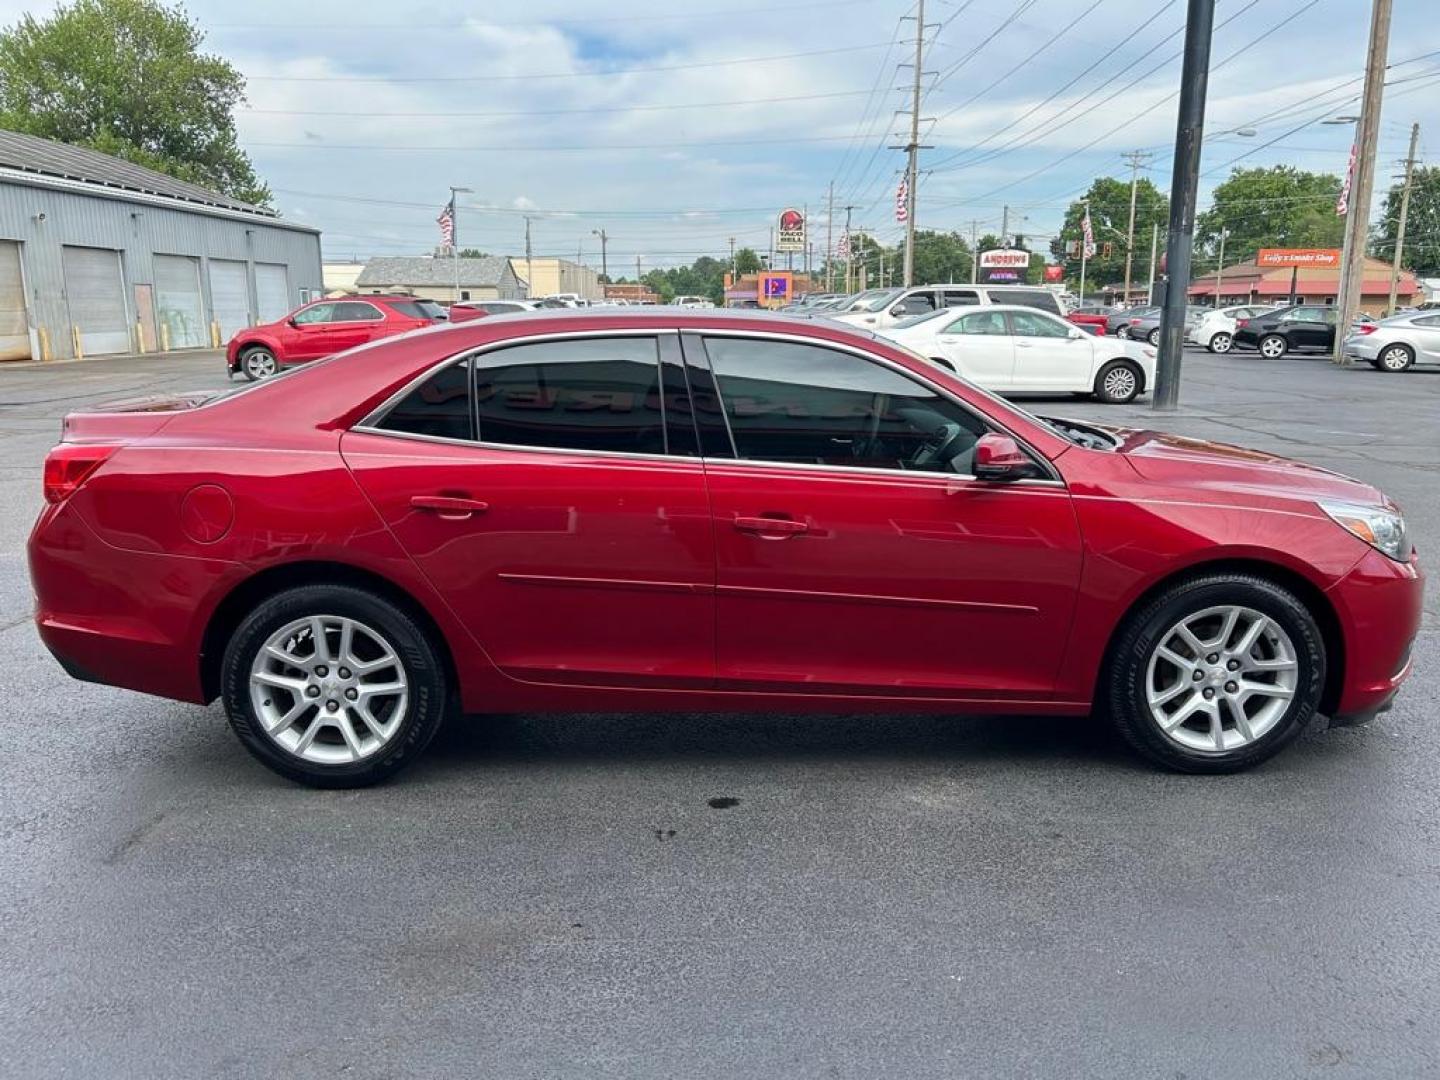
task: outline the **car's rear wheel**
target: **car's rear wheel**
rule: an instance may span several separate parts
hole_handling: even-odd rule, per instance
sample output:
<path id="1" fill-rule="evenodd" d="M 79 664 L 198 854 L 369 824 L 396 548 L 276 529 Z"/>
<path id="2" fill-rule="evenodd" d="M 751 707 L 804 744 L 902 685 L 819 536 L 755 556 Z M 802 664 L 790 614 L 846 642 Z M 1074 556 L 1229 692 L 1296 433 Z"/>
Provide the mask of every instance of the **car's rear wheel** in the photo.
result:
<path id="1" fill-rule="evenodd" d="M 1226 332 L 1218 332 L 1212 336 L 1207 347 L 1212 353 L 1221 354 L 1227 353 L 1232 350 L 1233 342 L 1232 334 Z"/>
<path id="2" fill-rule="evenodd" d="M 1135 364 L 1126 360 L 1114 360 L 1103 366 L 1097 374 L 1093 390 L 1094 395 L 1098 400 L 1110 404 L 1124 404 L 1134 399 L 1140 391 L 1142 386 L 1143 374 Z"/>
<path id="3" fill-rule="evenodd" d="M 273 352 L 265 346 L 252 346 L 243 350 L 240 355 L 240 368 L 249 380 L 256 381 L 272 376 L 278 372 L 279 368 L 278 362 Z"/>
<path id="4" fill-rule="evenodd" d="M 1414 353 L 1409 347 L 1403 344 L 1393 344 L 1384 348 L 1377 357 L 1376 366 L 1381 371 L 1393 373 L 1403 372 L 1414 364 Z"/>
<path id="5" fill-rule="evenodd" d="M 1130 335 L 1130 331 L 1128 325 L 1122 325 L 1116 329 L 1116 337 L 1123 339 L 1129 339 Z"/>
<path id="6" fill-rule="evenodd" d="M 288 590 L 263 601 L 242 621 L 232 636 L 222 660 L 222 696 L 232 727 L 248 750 L 268 767 L 287 778 L 316 787 L 340 788 L 365 786 L 387 778 L 416 758 L 437 731 L 447 709 L 446 671 L 428 635 L 402 609 L 371 593 L 351 586 L 313 585 Z"/>
<path id="7" fill-rule="evenodd" d="M 1258 349 L 1261 355 L 1269 359 L 1277 359 L 1283 357 L 1288 350 L 1288 344 L 1285 338 L 1279 335 L 1270 334 L 1262 337 L 1258 344 Z"/>
<path id="8" fill-rule="evenodd" d="M 1147 336 L 1147 341 L 1151 346 L 1158 347 L 1161 339 L 1161 330 L 1157 327 L 1149 332 Z"/>
<path id="9" fill-rule="evenodd" d="M 1133 614 L 1121 630 L 1112 653 L 1102 694 L 1121 736 L 1149 760 L 1180 771 L 1206 773 L 1234 772 L 1269 758 L 1298 736 L 1313 716 L 1324 686 L 1326 659 L 1323 638 L 1312 614 L 1295 594 L 1266 578 L 1248 575 L 1209 575 L 1177 583 Z"/>

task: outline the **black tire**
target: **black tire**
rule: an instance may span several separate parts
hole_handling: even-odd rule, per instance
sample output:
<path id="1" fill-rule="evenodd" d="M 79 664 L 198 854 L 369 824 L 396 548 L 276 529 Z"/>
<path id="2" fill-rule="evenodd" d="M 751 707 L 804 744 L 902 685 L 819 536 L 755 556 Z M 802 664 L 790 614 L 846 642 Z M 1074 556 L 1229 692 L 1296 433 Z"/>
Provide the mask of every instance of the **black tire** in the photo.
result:
<path id="1" fill-rule="evenodd" d="M 1291 591 L 1265 578 L 1244 574 L 1211 574 L 1177 582 L 1127 618 L 1115 639 L 1098 697 L 1123 738 L 1143 756 L 1160 765 L 1180 772 L 1217 774 L 1239 771 L 1269 759 L 1298 737 L 1314 715 L 1325 683 L 1326 656 L 1323 638 L 1312 614 Z M 1247 744 L 1231 750 L 1201 752 L 1181 745 L 1163 733 L 1146 702 L 1146 687 L 1150 657 L 1172 627 L 1186 615 L 1223 605 L 1242 605 L 1265 615 L 1285 631 L 1294 647 L 1298 667 L 1294 692 L 1283 714 L 1268 731 Z"/>
<path id="2" fill-rule="evenodd" d="M 1389 373 L 1399 373 L 1405 371 L 1413 365 L 1415 360 L 1414 351 L 1407 345 L 1397 343 L 1385 347 L 1380 351 L 1374 363 L 1378 371 Z"/>
<path id="3" fill-rule="evenodd" d="M 322 584 L 296 587 L 262 601 L 238 626 L 227 645 L 222 662 L 221 696 L 232 727 L 246 748 L 267 767 L 291 780 L 317 788 L 356 788 L 384 781 L 417 758 L 434 736 L 446 716 L 448 699 L 447 672 L 434 642 L 404 610 L 368 591 L 350 586 Z M 250 696 L 250 665 L 268 638 L 287 624 L 310 616 L 339 616 L 357 621 L 383 635 L 398 657 L 409 686 L 407 708 L 398 728 L 373 754 L 348 764 L 319 764 L 281 747 L 263 728 Z"/>
<path id="4" fill-rule="evenodd" d="M 1218 332 L 1211 337 L 1206 349 L 1215 354 L 1227 354 L 1233 349 L 1233 338 L 1231 334 L 1226 332 Z"/>
<path id="5" fill-rule="evenodd" d="M 1151 331 L 1147 336 L 1147 342 L 1153 347 L 1158 347 L 1161 339 L 1161 333 L 1158 327 Z"/>
<path id="6" fill-rule="evenodd" d="M 1123 340 L 1128 340 L 1130 337 L 1130 333 L 1128 325 L 1123 324 L 1118 327 L 1114 335 Z"/>
<path id="7" fill-rule="evenodd" d="M 1269 359 L 1278 359 L 1284 356 L 1289 350 L 1288 342 L 1282 335 L 1274 334 L 1267 334 L 1260 337 L 1257 343 L 1257 349 L 1262 357 Z M 1266 352 L 1268 345 L 1270 352 Z"/>
<path id="8" fill-rule="evenodd" d="M 1101 402 L 1109 404 L 1124 404 L 1133 400 L 1143 389 L 1143 372 L 1134 362 L 1127 360 L 1112 360 L 1103 366 L 1097 374 L 1093 388 L 1094 397 Z M 1111 376 L 1127 370 L 1131 377 L 1128 381 L 1122 378 L 1111 378 Z"/>
<path id="9" fill-rule="evenodd" d="M 280 365 L 272 350 L 264 346 L 254 345 L 242 349 L 238 355 L 239 369 L 249 381 L 257 381 L 278 374 Z"/>

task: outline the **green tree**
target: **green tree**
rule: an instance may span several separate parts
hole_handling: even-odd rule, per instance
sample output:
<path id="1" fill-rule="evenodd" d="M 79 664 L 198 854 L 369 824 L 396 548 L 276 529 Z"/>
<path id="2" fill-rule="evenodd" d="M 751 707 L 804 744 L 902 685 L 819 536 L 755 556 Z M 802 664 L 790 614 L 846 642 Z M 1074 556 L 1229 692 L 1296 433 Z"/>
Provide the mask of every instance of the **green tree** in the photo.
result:
<path id="1" fill-rule="evenodd" d="M 458 258 L 488 258 L 490 254 L 479 249 L 473 248 L 460 249 L 458 253 Z"/>
<path id="2" fill-rule="evenodd" d="M 1415 168 L 1412 179 L 1412 191 L 1408 209 L 1405 244 L 1402 256 L 1403 267 L 1422 277 L 1440 276 L 1440 166 L 1424 166 Z M 1372 242 L 1372 254 L 1390 261 L 1395 251 L 1403 184 L 1395 184 L 1386 194 L 1383 219 Z"/>
<path id="3" fill-rule="evenodd" d="M 736 251 L 734 261 L 736 274 L 740 275 L 757 273 L 763 268 L 759 255 L 751 248 L 745 247 Z"/>
<path id="4" fill-rule="evenodd" d="M 1196 218 L 1195 238 L 1197 255 L 1196 273 L 1214 269 L 1219 252 L 1220 230 L 1227 230 L 1225 262 L 1232 265 L 1253 257 L 1263 247 L 1338 248 L 1343 243 L 1344 219 L 1336 215 L 1335 208 L 1342 182 L 1338 175 L 1308 172 L 1280 164 L 1269 168 L 1235 169 L 1228 179 L 1213 189 L 1211 207 Z"/>
<path id="5" fill-rule="evenodd" d="M 918 230 L 915 237 L 914 281 L 918 284 L 939 284 L 955 282 L 970 281 L 972 255 L 967 241 L 957 232 L 941 232 L 929 230 Z M 903 261 L 903 245 L 895 250 L 895 258 Z"/>
<path id="6" fill-rule="evenodd" d="M 1051 254 L 1066 266 L 1066 280 L 1078 285 L 1081 258 L 1071 254 L 1072 245 L 1082 240 L 1082 224 L 1088 199 L 1097 254 L 1088 261 L 1086 272 L 1086 290 L 1123 282 L 1130 197 L 1130 181 L 1107 177 L 1095 178 L 1084 197 L 1069 204 L 1060 234 L 1051 244 Z M 1143 276 L 1148 259 L 1152 226 L 1159 224 L 1162 240 L 1167 227 L 1169 210 L 1168 199 L 1149 178 L 1141 177 L 1136 187 L 1136 206 L 1132 284 L 1138 280 L 1143 287 Z"/>
<path id="7" fill-rule="evenodd" d="M 204 35 L 180 8 L 167 8 L 156 0 L 75 0 L 42 20 L 28 14 L 0 34 L 0 127 L 101 151 L 257 205 L 268 206 L 272 198 L 237 141 L 232 110 L 245 100 L 243 76 L 223 58 L 200 51 Z"/>

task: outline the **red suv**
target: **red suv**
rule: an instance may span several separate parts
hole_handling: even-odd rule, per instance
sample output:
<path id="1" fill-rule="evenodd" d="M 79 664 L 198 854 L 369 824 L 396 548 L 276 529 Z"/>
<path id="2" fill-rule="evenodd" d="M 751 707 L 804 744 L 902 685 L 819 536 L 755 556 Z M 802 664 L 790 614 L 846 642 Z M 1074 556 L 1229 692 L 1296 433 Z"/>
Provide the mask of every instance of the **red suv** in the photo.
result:
<path id="1" fill-rule="evenodd" d="M 433 302 L 409 296 L 368 296 L 313 301 L 275 322 L 238 330 L 227 345 L 227 369 L 232 375 L 238 372 L 255 381 L 277 373 L 281 368 L 320 359 L 364 343 L 430 325 L 445 316 L 442 308 Z"/>
<path id="2" fill-rule="evenodd" d="M 196 703 L 221 699 L 239 739 L 267 766 L 302 783 L 339 787 L 376 782 L 416 759 L 448 713 L 764 710 L 1109 715 L 1136 749 L 1165 766 L 1193 772 L 1231 772 L 1286 747 L 1319 712 L 1347 724 L 1385 709 L 1407 675 L 1422 608 L 1423 579 L 1400 511 L 1371 485 L 1267 454 L 1151 432 L 1032 417 L 895 344 L 833 323 L 684 308 L 488 317 L 398 339 L 216 398 L 151 399 L 69 417 L 44 469 L 45 506 L 28 545 L 40 637 L 72 676 Z"/>

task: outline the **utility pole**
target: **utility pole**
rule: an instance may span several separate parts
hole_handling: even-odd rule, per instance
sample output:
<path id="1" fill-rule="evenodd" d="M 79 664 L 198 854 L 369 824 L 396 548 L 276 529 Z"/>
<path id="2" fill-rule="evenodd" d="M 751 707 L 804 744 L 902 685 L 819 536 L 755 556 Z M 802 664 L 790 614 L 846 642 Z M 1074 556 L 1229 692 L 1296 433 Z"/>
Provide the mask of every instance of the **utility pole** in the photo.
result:
<path id="1" fill-rule="evenodd" d="M 736 254 L 736 238 L 732 236 L 729 239 L 732 284 L 737 277 Z"/>
<path id="2" fill-rule="evenodd" d="M 1214 306 L 1218 309 L 1221 305 L 1221 294 L 1223 279 L 1223 271 L 1225 244 L 1228 237 L 1228 229 L 1223 227 L 1220 232 L 1218 256 L 1215 278 L 1215 289 Z"/>
<path id="3" fill-rule="evenodd" d="M 1136 150 L 1122 155 L 1131 166 L 1132 176 L 1130 195 L 1124 282 L 1124 302 L 1129 305 L 1132 276 L 1132 265 L 1139 170 L 1147 163 L 1151 155 L 1147 152 Z"/>
<path id="4" fill-rule="evenodd" d="M 1185 310 L 1191 270 L 1195 218 L 1214 17 L 1215 0 L 1188 0 L 1187 18 L 1173 167 L 1167 249 L 1168 285 L 1161 319 L 1161 340 L 1151 408 L 1170 411 L 1177 407 L 1185 327 Z"/>
<path id="5" fill-rule="evenodd" d="M 1158 253 L 1158 222 L 1152 224 L 1152 241 L 1149 265 L 1147 287 L 1147 305 L 1153 305 Z"/>
<path id="6" fill-rule="evenodd" d="M 978 229 L 979 221 L 972 219 L 971 223 L 971 267 L 970 284 L 976 284 L 978 276 Z"/>
<path id="7" fill-rule="evenodd" d="M 596 230 L 592 230 L 592 234 L 598 237 L 600 241 L 602 250 L 602 276 L 608 283 L 608 258 L 607 254 L 608 234 L 603 228 Z"/>
<path id="8" fill-rule="evenodd" d="M 845 290 L 847 294 L 853 291 L 852 287 L 853 273 L 853 238 L 851 234 L 851 219 L 852 211 L 857 207 L 847 204 L 844 208 L 846 215 L 845 235 L 846 245 Z"/>
<path id="9" fill-rule="evenodd" d="M 533 268 L 531 234 L 531 217 L 527 215 L 524 219 L 525 225 L 525 248 L 527 277 L 526 275 L 527 300 L 533 287 Z"/>
<path id="10" fill-rule="evenodd" d="M 1084 305 L 1087 267 L 1088 261 L 1088 246 L 1085 239 L 1083 225 L 1084 219 L 1082 219 L 1082 234 L 1080 242 L 1081 256 L 1081 263 L 1079 289 L 1079 302 Z M 1085 217 L 1089 218 L 1089 205 L 1088 200 L 1084 202 L 1085 212 Z"/>
<path id="11" fill-rule="evenodd" d="M 641 257 L 638 253 L 635 258 L 636 270 L 636 282 L 639 283 L 641 279 Z"/>
<path id="12" fill-rule="evenodd" d="M 1354 174 L 1346 218 L 1346 253 L 1341 275 L 1340 308 L 1337 319 L 1333 361 L 1343 366 L 1349 362 L 1344 354 L 1343 342 L 1356 315 L 1363 294 L 1365 253 L 1370 214 L 1374 175 L 1374 161 L 1378 140 L 1390 32 L 1392 1 L 1374 0 L 1361 112 L 1356 138 L 1357 149 Z"/>
<path id="13" fill-rule="evenodd" d="M 1009 218 L 1010 209 L 1007 203 L 1003 208 L 1002 219 L 1002 226 L 1000 235 L 1000 239 L 1002 247 L 1008 247 Z"/>
<path id="14" fill-rule="evenodd" d="M 913 283 L 918 175 L 919 129 L 924 57 L 925 11 L 925 0 L 917 0 L 915 48 L 909 140 L 905 147 L 907 154 L 906 179 L 907 188 L 906 193 L 905 249 L 903 264 L 903 286 L 910 287 Z"/>
<path id="15" fill-rule="evenodd" d="M 1397 226 L 1397 238 L 1393 255 L 1387 309 L 1387 314 L 1394 314 L 1397 300 L 1398 282 L 1404 250 L 1409 205 L 1413 180 L 1413 169 L 1416 162 L 1416 153 L 1419 135 L 1419 123 L 1413 123 L 1407 157 L 1405 161 L 1405 175 Z"/>
<path id="16" fill-rule="evenodd" d="M 826 292 L 833 292 L 833 272 L 834 248 L 833 239 L 834 203 L 834 185 L 833 178 L 829 185 L 828 194 L 827 227 L 827 237 L 825 258 L 826 278 Z"/>

